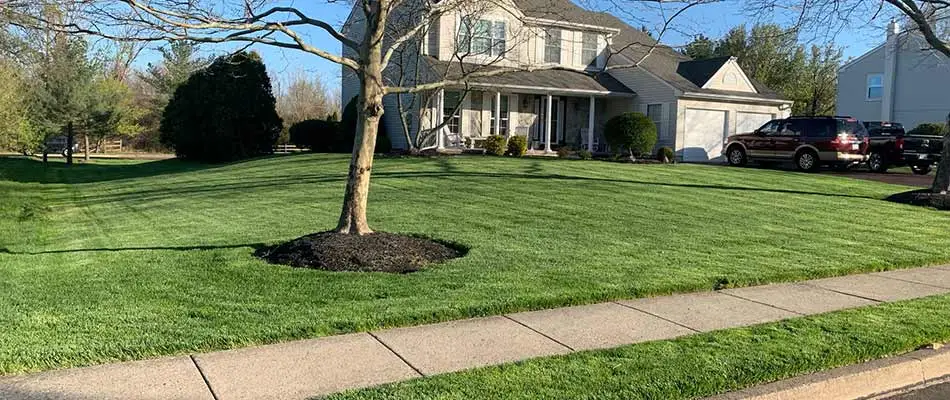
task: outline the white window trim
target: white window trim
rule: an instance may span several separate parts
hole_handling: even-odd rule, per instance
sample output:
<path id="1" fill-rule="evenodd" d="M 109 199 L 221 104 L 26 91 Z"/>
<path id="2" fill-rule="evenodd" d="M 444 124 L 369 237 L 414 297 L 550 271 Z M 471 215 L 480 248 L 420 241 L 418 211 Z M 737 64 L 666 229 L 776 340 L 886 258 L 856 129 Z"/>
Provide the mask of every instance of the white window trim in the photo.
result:
<path id="1" fill-rule="evenodd" d="M 463 22 L 467 16 L 459 13 L 455 23 L 455 54 L 459 55 L 463 55 L 466 60 L 471 60 L 477 62 L 492 62 L 507 59 L 509 51 L 514 49 L 509 48 L 510 35 L 508 23 L 507 19 L 499 18 L 474 17 L 475 21 L 485 21 L 489 23 L 489 34 L 490 38 L 489 42 L 488 53 L 482 54 L 477 54 L 471 53 L 471 37 L 469 40 L 469 47 L 466 52 L 462 52 L 460 45 L 460 41 L 463 36 L 462 31 Z M 504 27 L 505 37 L 505 47 L 502 54 L 496 55 L 492 54 L 494 47 L 494 38 L 491 36 L 493 32 L 493 27 L 496 22 L 502 23 Z"/>
<path id="2" fill-rule="evenodd" d="M 865 96 L 866 101 L 880 101 L 883 99 L 884 83 L 884 73 L 872 73 L 866 75 Z M 881 97 L 872 98 L 870 95 L 870 90 L 874 87 L 881 87 Z M 872 77 L 880 77 L 881 85 L 879 86 L 872 86 L 871 81 Z"/>

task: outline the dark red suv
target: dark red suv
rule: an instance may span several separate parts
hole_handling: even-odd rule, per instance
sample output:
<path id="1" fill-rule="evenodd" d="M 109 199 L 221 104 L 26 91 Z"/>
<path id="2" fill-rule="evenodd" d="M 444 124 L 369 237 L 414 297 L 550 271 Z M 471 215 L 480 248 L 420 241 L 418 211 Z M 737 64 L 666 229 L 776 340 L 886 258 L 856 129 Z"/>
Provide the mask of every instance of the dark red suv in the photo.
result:
<path id="1" fill-rule="evenodd" d="M 799 170 L 812 171 L 823 165 L 830 165 L 846 168 L 866 161 L 869 146 L 867 131 L 861 122 L 851 117 L 791 117 L 770 121 L 752 133 L 739 134 L 728 137 L 723 147 L 723 153 L 730 165 L 737 166 L 745 165 L 749 161 L 793 161 Z"/>

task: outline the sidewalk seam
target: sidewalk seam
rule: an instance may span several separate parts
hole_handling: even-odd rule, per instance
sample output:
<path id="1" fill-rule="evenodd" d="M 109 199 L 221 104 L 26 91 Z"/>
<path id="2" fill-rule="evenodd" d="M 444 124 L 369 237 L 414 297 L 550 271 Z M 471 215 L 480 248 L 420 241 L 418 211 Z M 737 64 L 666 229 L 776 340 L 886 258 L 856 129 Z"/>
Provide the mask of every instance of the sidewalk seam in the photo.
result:
<path id="1" fill-rule="evenodd" d="M 189 357 L 195 366 L 207 387 L 214 400 L 219 400 L 218 396 L 212 387 L 208 378 L 198 362 L 195 355 L 189 355 Z"/>
<path id="2" fill-rule="evenodd" d="M 763 302 L 747 298 L 734 294 L 730 293 L 726 293 L 722 291 L 716 291 L 716 293 L 720 293 L 735 298 L 751 302 L 769 307 L 794 314 L 798 316 L 807 316 L 812 314 L 807 314 L 787 309 L 770 304 Z"/>
<path id="3" fill-rule="evenodd" d="M 644 313 L 676 325 L 697 333 L 702 333 L 702 331 L 691 327 L 670 319 L 661 316 L 638 308 L 631 306 L 615 301 L 610 302 L 630 309 Z"/>
<path id="4" fill-rule="evenodd" d="M 942 286 L 920 282 L 908 280 L 890 276 L 885 276 L 880 273 L 874 273 L 873 275 L 878 277 L 915 284 L 923 285 L 946 290 L 950 290 L 950 287 Z M 886 272 L 897 271 L 901 270 L 892 270 L 890 271 L 884 271 Z"/>
<path id="5" fill-rule="evenodd" d="M 813 284 L 809 281 L 803 281 L 802 284 L 808 285 L 817 288 L 821 289 L 826 290 L 840 294 L 858 298 L 871 301 L 880 304 L 888 303 L 893 302 L 888 300 L 881 300 L 869 297 L 853 294 L 830 288 L 828 288 Z"/>
<path id="6" fill-rule="evenodd" d="M 365 332 L 383 346 L 408 366 L 421 377 L 426 377 L 429 376 L 424 373 L 386 343 L 378 337 L 372 332 Z"/>
<path id="7" fill-rule="evenodd" d="M 501 315 L 505 318 L 530 330 L 533 332 L 566 348 L 572 352 L 576 352 L 577 350 L 558 340 L 528 325 L 510 317 L 509 315 Z"/>

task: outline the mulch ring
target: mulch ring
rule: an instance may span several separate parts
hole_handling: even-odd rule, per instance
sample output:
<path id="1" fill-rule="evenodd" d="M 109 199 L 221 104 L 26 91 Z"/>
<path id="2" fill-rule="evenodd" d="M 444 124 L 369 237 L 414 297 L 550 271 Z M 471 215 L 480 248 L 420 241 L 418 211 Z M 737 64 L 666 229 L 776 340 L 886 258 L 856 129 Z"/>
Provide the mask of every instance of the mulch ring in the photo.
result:
<path id="1" fill-rule="evenodd" d="M 274 264 L 290 265 L 294 267 L 338 271 L 406 273 L 417 271 L 428 265 L 439 263 L 465 255 L 467 249 L 457 245 L 444 243 L 420 237 L 380 232 L 364 235 L 343 234 L 332 232 L 319 232 L 276 245 L 258 249 L 254 255 Z"/>
<path id="2" fill-rule="evenodd" d="M 898 203 L 905 204 L 928 207 L 932 207 L 941 210 L 950 210 L 950 194 L 933 193 L 928 189 L 920 189 L 896 194 L 888 197 L 886 200 Z"/>

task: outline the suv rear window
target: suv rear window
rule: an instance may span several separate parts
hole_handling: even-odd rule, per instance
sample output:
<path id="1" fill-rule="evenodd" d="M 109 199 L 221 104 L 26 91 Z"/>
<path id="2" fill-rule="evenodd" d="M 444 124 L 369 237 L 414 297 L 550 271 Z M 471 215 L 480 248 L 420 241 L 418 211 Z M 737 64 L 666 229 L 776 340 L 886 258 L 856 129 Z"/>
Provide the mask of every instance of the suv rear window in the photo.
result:
<path id="1" fill-rule="evenodd" d="M 861 137 L 868 136 L 868 133 L 863 124 L 862 124 L 856 120 L 837 120 L 838 129 L 838 133 L 844 133 L 853 135 Z"/>
<path id="2" fill-rule="evenodd" d="M 886 136 L 902 136 L 905 134 L 905 130 L 899 127 L 897 128 L 892 127 L 888 128 L 877 128 L 871 127 L 867 130 L 871 137 Z"/>

